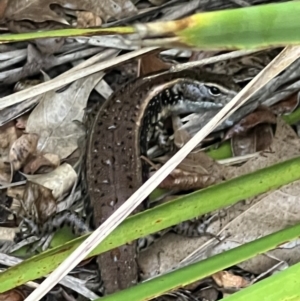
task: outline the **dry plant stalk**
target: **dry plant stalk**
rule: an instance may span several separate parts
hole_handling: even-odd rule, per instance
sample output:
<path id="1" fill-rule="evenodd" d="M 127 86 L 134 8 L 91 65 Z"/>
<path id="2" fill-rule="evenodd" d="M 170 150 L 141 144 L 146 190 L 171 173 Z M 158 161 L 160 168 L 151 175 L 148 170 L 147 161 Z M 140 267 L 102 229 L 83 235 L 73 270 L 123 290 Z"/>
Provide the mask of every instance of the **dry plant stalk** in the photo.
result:
<path id="1" fill-rule="evenodd" d="M 170 172 L 176 168 L 178 164 L 182 162 L 185 158 L 209 133 L 228 117 L 274 77 L 284 70 L 298 58 L 300 53 L 300 47 L 296 46 L 288 46 L 240 92 L 211 120 L 191 139 L 166 163 L 149 179 L 116 211 L 85 240 L 52 274 L 30 295 L 24 301 L 35 301 L 39 300 L 49 291 L 66 275 L 74 268 L 98 245 L 127 217 L 128 217 L 135 208 L 168 176 Z"/>

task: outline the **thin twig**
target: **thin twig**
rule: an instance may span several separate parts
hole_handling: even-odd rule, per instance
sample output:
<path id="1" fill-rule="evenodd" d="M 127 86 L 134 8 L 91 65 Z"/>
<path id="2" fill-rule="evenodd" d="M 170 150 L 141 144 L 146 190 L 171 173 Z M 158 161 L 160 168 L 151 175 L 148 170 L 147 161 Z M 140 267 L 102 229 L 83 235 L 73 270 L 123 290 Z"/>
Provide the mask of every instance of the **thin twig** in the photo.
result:
<path id="1" fill-rule="evenodd" d="M 227 53 L 207 58 L 202 59 L 197 61 L 189 62 L 173 66 L 170 68 L 172 72 L 179 71 L 187 69 L 215 63 L 222 61 L 240 57 L 248 55 L 262 51 L 264 49 L 252 49 L 250 50 L 242 50 L 234 51 Z"/>

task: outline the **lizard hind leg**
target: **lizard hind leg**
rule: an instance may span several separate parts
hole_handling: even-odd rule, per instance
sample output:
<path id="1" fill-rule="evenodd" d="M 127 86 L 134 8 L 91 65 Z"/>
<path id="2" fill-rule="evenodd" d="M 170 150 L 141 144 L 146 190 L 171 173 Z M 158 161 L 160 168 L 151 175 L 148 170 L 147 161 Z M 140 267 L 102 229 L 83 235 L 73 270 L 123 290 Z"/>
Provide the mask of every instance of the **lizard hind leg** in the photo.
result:
<path id="1" fill-rule="evenodd" d="M 176 233 L 177 234 L 189 237 L 195 237 L 208 236 L 212 238 L 215 238 L 219 240 L 219 238 L 215 235 L 206 231 L 209 225 L 216 216 L 216 214 L 208 218 L 206 217 L 201 218 L 197 218 L 192 220 L 185 221 L 172 227 L 172 231 Z"/>
<path id="2" fill-rule="evenodd" d="M 170 232 L 171 228 L 168 228 L 153 234 L 151 234 L 145 237 L 139 238 L 137 244 L 137 251 L 138 253 L 142 252 L 146 250 L 152 245 L 159 240 L 167 233 Z"/>

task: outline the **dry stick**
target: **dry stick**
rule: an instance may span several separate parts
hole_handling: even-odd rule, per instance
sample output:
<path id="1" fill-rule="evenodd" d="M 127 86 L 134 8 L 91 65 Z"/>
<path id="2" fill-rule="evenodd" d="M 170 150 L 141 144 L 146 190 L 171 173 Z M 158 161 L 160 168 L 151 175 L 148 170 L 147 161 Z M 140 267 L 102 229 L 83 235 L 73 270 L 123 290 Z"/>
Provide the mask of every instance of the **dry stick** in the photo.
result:
<path id="1" fill-rule="evenodd" d="M 64 261 L 58 267 L 36 290 L 25 299 L 25 301 L 38 301 L 49 291 L 66 275 L 74 268 L 98 245 L 143 201 L 185 158 L 220 122 L 222 119 L 227 118 L 230 114 L 230 110 L 234 111 L 250 98 L 252 95 L 299 57 L 300 51 L 300 47 L 294 46 L 287 47 L 237 95 L 211 120 L 182 148 L 147 181 L 117 210 L 100 226 Z"/>
<path id="2" fill-rule="evenodd" d="M 234 51 L 227 53 L 207 58 L 201 59 L 201 60 L 184 63 L 173 66 L 170 69 L 172 72 L 184 70 L 190 68 L 198 67 L 204 65 L 211 64 L 226 60 L 237 58 L 248 55 L 256 53 L 269 48 L 264 48 L 262 49 L 241 50 Z"/>
<path id="3" fill-rule="evenodd" d="M 60 75 L 56 78 L 61 78 L 71 73 L 90 66 L 101 61 L 105 60 L 109 58 L 110 60 L 113 55 L 113 58 L 121 51 L 117 49 L 108 49 L 103 51 L 86 60 Z"/>
<path id="4" fill-rule="evenodd" d="M 116 58 L 112 58 L 91 66 L 91 64 L 101 59 L 105 59 L 109 55 L 113 55 L 114 51 L 111 52 L 111 53 L 104 51 L 86 61 L 86 65 L 83 63 L 79 65 L 51 80 L 18 92 L 0 99 L 0 110 L 12 105 L 19 103 L 31 97 L 34 97 L 41 94 L 61 87 L 81 78 L 117 65 L 123 62 L 152 51 L 159 48 L 157 47 L 151 47 L 138 50 L 122 55 Z M 171 68 L 171 71 L 177 71 L 193 67 L 207 64 L 241 56 L 260 51 L 260 50 L 235 51 L 209 58 L 207 58 L 194 62 L 178 65 Z M 85 69 L 80 69 L 85 67 Z"/>
<path id="5" fill-rule="evenodd" d="M 34 97 L 48 91 L 59 88 L 81 78 L 103 70 L 113 66 L 115 66 L 123 62 L 157 49 L 157 47 L 150 47 L 131 52 L 103 62 L 88 67 L 78 71 L 74 71 L 66 75 L 46 82 L 18 92 L 6 97 L 0 98 L 0 110 L 12 105 L 19 103 L 29 98 Z"/>
<path id="6" fill-rule="evenodd" d="M 159 48 L 157 47 L 151 47 L 133 51 L 115 58 L 108 59 L 107 61 L 98 63 L 91 66 L 94 62 L 104 58 L 105 60 L 106 56 L 114 55 L 114 50 L 110 51 L 104 51 L 86 61 L 86 62 L 79 65 L 51 80 L 18 92 L 0 99 L 0 110 L 12 105 L 19 103 L 29 98 L 37 96 L 41 94 L 61 87 L 81 78 L 117 65 L 123 62 L 152 51 Z M 176 71 L 207 64 L 241 56 L 260 51 L 260 50 L 235 51 L 210 58 L 206 58 L 198 61 L 185 64 L 178 65 L 171 68 L 171 71 Z"/>

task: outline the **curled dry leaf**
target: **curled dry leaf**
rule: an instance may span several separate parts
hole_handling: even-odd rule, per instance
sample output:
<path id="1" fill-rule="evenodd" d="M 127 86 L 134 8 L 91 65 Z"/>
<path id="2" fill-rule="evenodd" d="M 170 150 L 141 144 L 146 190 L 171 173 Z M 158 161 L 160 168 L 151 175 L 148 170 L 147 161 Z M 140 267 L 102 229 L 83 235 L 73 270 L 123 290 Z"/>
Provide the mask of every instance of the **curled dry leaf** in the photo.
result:
<path id="1" fill-rule="evenodd" d="M 270 107 L 270 109 L 274 114 L 279 115 L 287 114 L 292 112 L 298 107 L 299 103 L 299 93 L 297 92 L 286 99 L 277 103 Z"/>
<path id="2" fill-rule="evenodd" d="M 249 281 L 246 280 L 240 276 L 238 276 L 228 272 L 229 271 L 220 271 L 212 275 L 212 277 L 218 285 L 219 286 L 225 288 L 243 288 L 249 285 Z"/>
<path id="3" fill-rule="evenodd" d="M 51 190 L 38 184 L 33 183 L 28 181 L 25 188 L 23 200 L 26 207 L 30 214 L 34 216 L 40 222 L 44 222 L 52 215 L 56 212 L 56 201 L 53 195 Z"/>
<path id="4" fill-rule="evenodd" d="M 92 12 L 77 11 L 76 13 L 77 17 L 77 27 L 80 28 L 87 28 L 92 27 L 101 26 L 102 22 L 100 17 L 96 15 Z"/>
<path id="5" fill-rule="evenodd" d="M 12 165 L 14 170 L 20 170 L 20 169 L 26 161 L 30 155 L 31 155 L 36 151 L 38 140 L 38 135 L 36 134 L 24 134 L 14 142 L 10 150 L 9 155 L 9 159 Z"/>
<path id="6" fill-rule="evenodd" d="M 275 124 L 276 122 L 276 116 L 270 110 L 264 109 L 262 110 L 257 110 L 254 112 L 248 115 L 242 119 L 236 124 L 231 128 L 228 130 L 223 140 L 225 140 L 229 139 L 234 136 L 234 135 L 243 133 L 259 124 L 264 123 L 268 123 Z"/>
<path id="7" fill-rule="evenodd" d="M 77 175 L 75 171 L 70 164 L 64 163 L 51 172 L 46 174 L 38 175 L 25 175 L 29 181 L 38 184 L 47 188 L 51 190 L 53 195 L 56 200 L 67 192 L 72 188 L 74 184 L 77 179 Z"/>
<path id="8" fill-rule="evenodd" d="M 98 72 L 90 76 L 80 79 L 75 82 L 62 92 L 49 91 L 44 95 L 44 99 L 35 107 L 28 119 L 26 128 L 26 132 L 39 134 L 38 149 L 39 152 L 56 154 L 62 159 L 67 157 L 77 149 L 78 145 L 78 139 L 85 135 L 85 131 L 77 124 L 83 121 L 84 113 L 89 95 L 102 76 L 102 72 Z"/>
<path id="9" fill-rule="evenodd" d="M 267 124 L 261 124 L 255 127 L 256 141 L 256 151 L 262 151 L 266 149 L 271 146 L 274 137 L 274 133 L 272 128 L 271 125 Z"/>
<path id="10" fill-rule="evenodd" d="M 54 154 L 43 154 L 33 158 L 24 166 L 23 171 L 26 174 L 33 174 L 37 173 L 37 171 L 40 173 L 46 173 L 51 171 L 60 165 L 60 159 L 58 155 Z"/>
<path id="11" fill-rule="evenodd" d="M 255 127 L 251 129 L 244 133 L 238 135 L 234 135 L 231 140 L 231 144 L 232 152 L 234 156 L 243 156 L 248 154 L 252 154 L 256 152 L 262 151 L 268 148 L 271 144 L 273 140 L 273 132 L 272 127 L 268 124 L 260 124 Z"/>
<path id="12" fill-rule="evenodd" d="M 151 73 L 157 72 L 161 72 L 169 69 L 172 65 L 169 63 L 167 63 L 162 60 L 158 57 L 160 50 L 158 52 L 157 50 L 143 56 L 140 60 L 140 70 L 139 75 L 141 76 L 145 76 Z"/>
<path id="13" fill-rule="evenodd" d="M 18 138 L 17 134 L 17 130 L 13 121 L 10 122 L 0 127 L 0 157 L 2 162 L 9 162 L 9 151 L 12 145 L 17 139 Z"/>
<path id="14" fill-rule="evenodd" d="M 270 151 L 264 152 L 263 156 L 258 156 L 251 159 L 247 162 L 241 166 L 237 167 L 227 167 L 224 171 L 225 177 L 228 179 L 253 172 L 259 169 L 279 163 L 299 155 L 300 151 L 300 142 L 299 138 L 293 129 L 288 125 L 279 117 L 277 119 L 277 125 L 275 135 L 272 143 L 270 147 Z"/>

